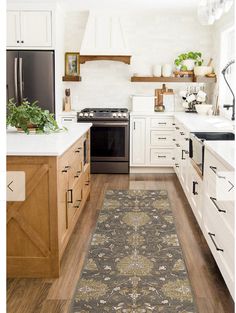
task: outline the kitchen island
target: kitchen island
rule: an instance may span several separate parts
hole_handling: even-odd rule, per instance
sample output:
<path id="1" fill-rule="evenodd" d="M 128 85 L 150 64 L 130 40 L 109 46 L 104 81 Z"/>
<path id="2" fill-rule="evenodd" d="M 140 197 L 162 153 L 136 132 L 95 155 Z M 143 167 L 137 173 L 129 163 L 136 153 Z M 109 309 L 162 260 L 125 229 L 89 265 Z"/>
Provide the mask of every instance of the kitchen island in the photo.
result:
<path id="1" fill-rule="evenodd" d="M 82 125 L 78 124 L 69 125 L 67 131 L 50 134 L 26 134 L 18 133 L 12 129 L 7 131 L 7 172 L 25 172 L 25 201 L 9 201 L 7 207 L 7 271 L 8 277 L 58 277 L 60 273 L 60 260 L 90 193 L 90 131 L 91 123 L 83 123 Z"/>

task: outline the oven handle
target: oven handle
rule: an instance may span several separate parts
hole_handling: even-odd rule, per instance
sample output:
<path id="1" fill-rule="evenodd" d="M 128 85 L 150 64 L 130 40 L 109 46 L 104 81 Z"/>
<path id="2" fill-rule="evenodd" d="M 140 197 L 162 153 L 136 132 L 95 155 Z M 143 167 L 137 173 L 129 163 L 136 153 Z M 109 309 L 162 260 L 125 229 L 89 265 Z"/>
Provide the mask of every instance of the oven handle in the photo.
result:
<path id="1" fill-rule="evenodd" d="M 109 122 L 107 123 L 108 122 L 100 123 L 92 122 L 93 126 L 103 127 L 106 126 L 127 126 L 129 125 L 128 121 L 127 123 L 118 123 L 120 122 L 116 123 L 118 122 L 110 123 Z"/>

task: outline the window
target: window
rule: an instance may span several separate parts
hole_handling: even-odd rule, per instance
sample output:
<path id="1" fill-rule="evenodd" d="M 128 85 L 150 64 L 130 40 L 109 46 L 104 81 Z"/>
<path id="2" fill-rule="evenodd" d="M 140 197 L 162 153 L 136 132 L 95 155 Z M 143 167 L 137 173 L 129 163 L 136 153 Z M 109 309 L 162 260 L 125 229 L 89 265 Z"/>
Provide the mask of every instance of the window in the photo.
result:
<path id="1" fill-rule="evenodd" d="M 222 32 L 221 37 L 221 57 L 220 64 L 221 72 L 223 69 L 227 64 L 229 62 L 234 59 L 235 59 L 235 32 L 234 27 L 231 27 Z M 220 75 L 220 102 L 222 105 L 225 104 L 232 104 L 232 95 L 229 89 L 224 80 L 223 75 Z M 233 89 L 234 85 L 233 78 L 235 74 L 235 64 L 234 64 L 229 67 L 229 68 L 226 73 L 226 78 L 231 86 Z M 224 108 L 224 113 L 227 117 L 231 117 L 232 113 L 232 109 L 228 110 L 227 112 Z"/>

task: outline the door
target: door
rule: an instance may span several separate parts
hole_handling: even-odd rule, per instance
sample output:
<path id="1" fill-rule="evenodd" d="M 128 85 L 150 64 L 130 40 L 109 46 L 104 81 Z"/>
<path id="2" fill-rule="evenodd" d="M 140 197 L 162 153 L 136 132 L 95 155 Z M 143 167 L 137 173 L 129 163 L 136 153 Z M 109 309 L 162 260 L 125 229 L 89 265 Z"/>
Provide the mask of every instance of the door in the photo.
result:
<path id="1" fill-rule="evenodd" d="M 9 47 L 13 47 L 20 46 L 21 43 L 19 42 L 21 41 L 20 34 L 20 12 L 18 11 L 8 11 L 7 14 L 7 46 Z"/>
<path id="2" fill-rule="evenodd" d="M 52 44 L 52 36 L 51 15 L 51 11 L 21 11 L 20 19 L 21 21 L 21 42 L 24 47 L 50 47 Z"/>
<path id="3" fill-rule="evenodd" d="M 19 51 L 19 86 L 20 84 L 19 93 L 21 98 L 27 98 L 29 102 L 38 101 L 38 105 L 43 109 L 48 110 L 52 113 L 56 112 L 55 111 L 54 70 L 54 51 Z"/>
<path id="4" fill-rule="evenodd" d="M 14 101 L 18 104 L 19 104 L 19 100 L 18 83 L 18 51 L 7 51 L 7 70 L 6 85 L 7 91 L 6 89 L 7 103 L 10 99 L 14 99 Z"/>
<path id="5" fill-rule="evenodd" d="M 135 165 L 143 165 L 145 164 L 146 136 L 146 123 L 144 118 L 136 118 L 132 120 L 131 128 L 132 152 L 131 150 L 132 164 Z"/>

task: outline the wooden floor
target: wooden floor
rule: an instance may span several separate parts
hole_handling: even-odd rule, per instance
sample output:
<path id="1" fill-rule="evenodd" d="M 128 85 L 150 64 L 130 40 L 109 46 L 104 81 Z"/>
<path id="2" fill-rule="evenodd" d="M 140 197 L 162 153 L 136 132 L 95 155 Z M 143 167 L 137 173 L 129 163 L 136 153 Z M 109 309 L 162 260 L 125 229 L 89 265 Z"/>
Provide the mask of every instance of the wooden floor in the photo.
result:
<path id="1" fill-rule="evenodd" d="M 170 200 L 175 218 L 177 231 L 184 255 L 188 271 L 199 313 L 234 313 L 234 304 L 204 239 L 193 215 L 187 200 L 183 192 L 175 174 L 133 174 L 129 175 L 92 175 L 92 182 L 91 197 L 78 223 L 66 250 L 62 262 L 61 275 L 59 279 L 50 280 L 48 279 L 8 279 L 8 313 L 67 313 L 76 284 L 79 278 L 85 256 L 89 248 L 89 244 L 103 200 L 104 191 L 107 189 L 164 189 L 168 191 Z"/>

